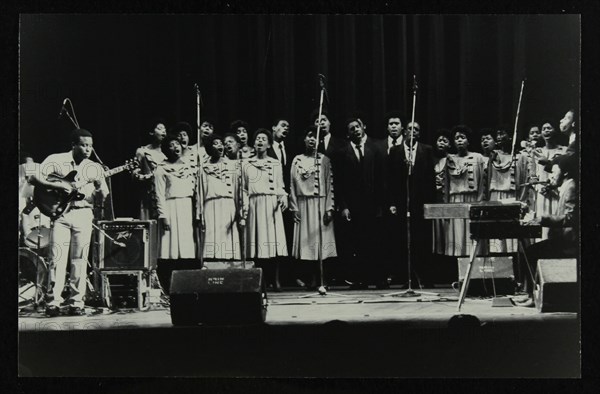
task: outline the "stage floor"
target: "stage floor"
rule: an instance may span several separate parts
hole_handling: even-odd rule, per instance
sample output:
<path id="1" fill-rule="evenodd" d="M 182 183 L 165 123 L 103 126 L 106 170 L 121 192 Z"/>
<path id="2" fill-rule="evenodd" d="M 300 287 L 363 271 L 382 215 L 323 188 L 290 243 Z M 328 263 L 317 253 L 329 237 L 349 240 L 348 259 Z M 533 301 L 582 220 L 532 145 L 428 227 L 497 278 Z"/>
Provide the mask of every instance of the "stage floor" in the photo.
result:
<path id="1" fill-rule="evenodd" d="M 440 297 L 403 298 L 381 296 L 400 289 L 353 291 L 332 288 L 326 296 L 302 297 L 311 293 L 304 291 L 270 293 L 266 324 L 251 326 L 213 326 L 177 327 L 172 325 L 168 308 L 154 303 L 148 311 L 123 310 L 115 311 L 87 308 L 85 316 L 63 316 L 48 318 L 37 312 L 21 313 L 19 317 L 19 363 L 21 376 L 188 376 L 217 377 L 246 376 L 267 377 L 576 377 L 580 375 L 579 348 L 579 320 L 576 313 L 539 313 L 536 308 L 514 307 L 492 307 L 492 298 L 467 298 L 460 312 L 456 312 L 458 292 L 450 288 L 426 289 L 438 293 Z M 454 326 L 447 323 L 457 314 L 475 316 L 467 324 Z"/>
<path id="2" fill-rule="evenodd" d="M 268 294 L 269 303 L 266 324 L 272 325 L 321 324 L 337 320 L 349 323 L 360 323 L 393 322 L 404 327 L 446 327 L 450 318 L 458 314 L 474 315 L 484 324 L 489 324 L 562 320 L 572 320 L 577 318 L 577 313 L 540 313 L 536 308 L 520 307 L 492 307 L 492 298 L 474 297 L 467 297 L 459 313 L 457 310 L 458 291 L 447 288 L 426 289 L 422 291 L 438 293 L 440 296 L 424 295 L 417 297 L 401 297 L 388 294 L 404 291 L 399 289 L 351 291 L 333 288 L 324 296 L 306 291 L 289 291 Z M 21 313 L 19 317 L 19 331 L 136 329 L 172 327 L 169 308 L 154 302 L 147 311 L 140 311 L 133 309 L 111 310 L 107 308 L 86 308 L 86 316 L 59 316 L 50 319 L 41 312 Z"/>

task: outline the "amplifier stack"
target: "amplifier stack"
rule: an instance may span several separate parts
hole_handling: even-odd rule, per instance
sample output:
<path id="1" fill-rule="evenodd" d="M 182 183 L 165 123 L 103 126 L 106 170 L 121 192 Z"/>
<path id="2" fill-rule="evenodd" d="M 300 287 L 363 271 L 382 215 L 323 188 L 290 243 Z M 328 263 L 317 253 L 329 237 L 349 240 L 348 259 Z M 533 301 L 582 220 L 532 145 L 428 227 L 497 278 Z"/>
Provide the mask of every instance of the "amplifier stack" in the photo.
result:
<path id="1" fill-rule="evenodd" d="M 102 297 L 112 309 L 131 308 L 142 310 L 149 308 L 150 284 L 150 272 L 156 268 L 158 235 L 156 221 L 150 220 L 119 219 L 112 221 L 100 221 L 97 226 L 111 238 L 99 234 L 99 265 L 102 281 Z"/>

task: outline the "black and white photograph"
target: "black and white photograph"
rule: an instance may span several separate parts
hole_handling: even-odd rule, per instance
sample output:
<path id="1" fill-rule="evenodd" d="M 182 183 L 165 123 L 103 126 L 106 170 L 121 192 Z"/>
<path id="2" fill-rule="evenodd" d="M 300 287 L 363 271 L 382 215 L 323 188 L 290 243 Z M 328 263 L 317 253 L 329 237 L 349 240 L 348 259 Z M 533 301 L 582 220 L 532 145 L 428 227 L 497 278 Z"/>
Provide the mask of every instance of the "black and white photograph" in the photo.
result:
<path id="1" fill-rule="evenodd" d="M 581 357 L 580 142 L 581 124 L 581 14 L 555 14 L 242 14 L 92 13 L 21 13 L 18 26 L 18 164 L 18 363 L 18 377 L 389 378 L 581 378 Z"/>

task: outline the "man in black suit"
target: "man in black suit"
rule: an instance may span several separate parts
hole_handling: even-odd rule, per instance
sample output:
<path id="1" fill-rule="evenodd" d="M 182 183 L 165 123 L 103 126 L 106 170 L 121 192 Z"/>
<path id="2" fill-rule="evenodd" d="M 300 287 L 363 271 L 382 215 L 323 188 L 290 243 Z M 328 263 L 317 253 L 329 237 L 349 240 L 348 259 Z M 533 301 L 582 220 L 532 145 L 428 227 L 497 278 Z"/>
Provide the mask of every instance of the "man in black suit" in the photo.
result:
<path id="1" fill-rule="evenodd" d="M 272 122 L 273 144 L 267 151 L 268 156 L 278 160 L 282 164 L 285 189 L 289 192 L 290 168 L 291 163 L 294 157 L 292 152 L 285 142 L 290 130 L 290 125 L 288 121 L 283 118 L 277 118 Z"/>
<path id="2" fill-rule="evenodd" d="M 401 255 L 397 237 L 398 233 L 399 220 L 397 215 L 392 215 L 388 210 L 384 210 L 381 221 L 383 231 L 382 254 L 382 260 L 380 276 L 386 276 L 385 280 L 381 280 L 378 284 L 378 288 L 388 288 L 387 276 L 391 276 L 394 281 L 406 274 L 404 273 L 399 273 L 400 267 L 399 261 L 406 259 Z M 386 164 L 390 151 L 393 147 L 402 145 L 403 139 L 402 116 L 399 111 L 395 110 L 385 113 L 384 122 L 386 126 L 387 137 L 375 142 Z"/>
<path id="3" fill-rule="evenodd" d="M 385 279 L 380 277 L 381 251 L 379 247 L 380 241 L 379 237 L 382 208 L 384 168 L 382 155 L 373 140 L 366 135 L 365 126 L 361 118 L 353 117 L 346 122 L 348 137 L 350 141 L 340 150 L 336 164 L 337 173 L 334 175 L 337 179 L 336 199 L 341 215 L 339 230 L 341 243 L 337 249 L 352 272 L 352 289 L 366 288 L 370 282 L 380 283 Z"/>
<path id="4" fill-rule="evenodd" d="M 411 276 L 420 279 L 421 286 L 432 287 L 432 273 L 430 268 L 431 256 L 432 233 L 431 222 L 424 219 L 424 213 L 423 204 L 435 202 L 435 177 L 433 151 L 432 147 L 419 142 L 420 134 L 420 125 L 416 122 L 410 122 L 404 132 L 404 144 L 391 148 L 388 163 L 387 177 L 389 213 L 398 216 L 400 223 L 397 240 L 402 250 L 403 261 L 407 262 L 407 220 L 410 218 Z M 407 185 L 409 202 L 410 216 L 407 218 Z M 410 156 L 412 165 L 412 172 L 409 179 L 408 173 Z M 403 265 L 404 275 L 408 275 L 406 265 Z M 412 132 L 412 148 L 410 133 Z"/>
<path id="5" fill-rule="evenodd" d="M 285 118 L 275 118 L 272 123 L 273 143 L 267 151 L 267 155 L 281 162 L 285 189 L 288 194 L 290 190 L 290 167 L 294 157 L 292 152 L 285 142 L 290 130 L 290 124 Z M 293 234 L 294 228 L 293 213 L 286 209 L 283 213 L 285 235 L 288 248 L 288 256 L 292 256 L 291 250 L 293 243 Z M 286 269 L 282 276 L 287 279 L 290 274 Z M 283 263 L 282 266 L 288 268 L 292 265 Z M 281 257 L 282 261 L 289 260 L 289 257 Z"/>

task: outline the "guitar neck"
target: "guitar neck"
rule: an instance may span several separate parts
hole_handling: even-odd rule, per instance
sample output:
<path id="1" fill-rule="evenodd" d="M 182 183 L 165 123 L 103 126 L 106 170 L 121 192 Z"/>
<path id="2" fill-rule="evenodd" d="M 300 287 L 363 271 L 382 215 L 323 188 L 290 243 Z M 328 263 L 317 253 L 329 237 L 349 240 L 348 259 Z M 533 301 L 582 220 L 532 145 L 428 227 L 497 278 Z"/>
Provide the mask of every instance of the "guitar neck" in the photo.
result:
<path id="1" fill-rule="evenodd" d="M 129 165 L 125 164 L 120 166 L 119 166 L 104 172 L 103 177 L 103 178 L 107 178 L 119 173 L 127 169 Z"/>
<path id="2" fill-rule="evenodd" d="M 123 165 L 122 165 L 106 171 L 98 178 L 100 179 L 104 179 L 110 177 L 123 171 L 127 169 L 131 165 L 125 164 Z M 84 186 L 89 183 L 93 182 L 95 180 L 81 180 L 83 181 L 76 182 L 75 185 L 75 189 L 78 189 Z"/>

